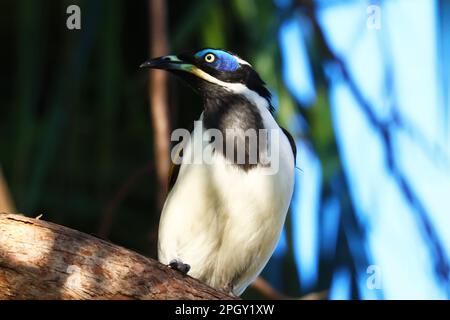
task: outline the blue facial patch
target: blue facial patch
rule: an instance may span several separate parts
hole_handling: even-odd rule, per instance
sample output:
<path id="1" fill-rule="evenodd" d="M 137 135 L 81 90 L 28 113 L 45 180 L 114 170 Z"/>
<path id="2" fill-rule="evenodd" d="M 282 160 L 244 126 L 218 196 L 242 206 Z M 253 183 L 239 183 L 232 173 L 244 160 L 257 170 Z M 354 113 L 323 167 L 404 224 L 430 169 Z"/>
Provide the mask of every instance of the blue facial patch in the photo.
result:
<path id="1" fill-rule="evenodd" d="M 236 71 L 240 66 L 240 65 L 236 58 L 231 54 L 227 52 L 221 50 L 209 49 L 205 49 L 196 53 L 195 56 L 196 58 L 203 59 L 204 62 L 217 70 L 222 71 L 229 72 Z M 213 54 L 215 57 L 214 61 L 209 62 L 204 58 L 209 54 Z"/>

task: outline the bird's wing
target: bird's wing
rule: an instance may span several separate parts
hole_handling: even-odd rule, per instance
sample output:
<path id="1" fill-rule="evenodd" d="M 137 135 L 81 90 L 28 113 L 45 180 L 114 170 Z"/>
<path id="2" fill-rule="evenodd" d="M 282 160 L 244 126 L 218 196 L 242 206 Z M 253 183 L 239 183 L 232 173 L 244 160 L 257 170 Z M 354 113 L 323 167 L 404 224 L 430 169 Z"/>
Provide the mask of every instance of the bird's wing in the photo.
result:
<path id="1" fill-rule="evenodd" d="M 288 139 L 289 142 L 292 150 L 293 152 L 294 157 L 294 161 L 295 161 L 297 152 L 297 150 L 294 138 L 292 136 L 286 128 L 280 127 Z"/>
<path id="2" fill-rule="evenodd" d="M 183 139 L 176 147 L 174 158 L 170 163 L 170 165 L 168 175 L 168 192 L 170 192 L 174 185 L 177 179 L 180 170 L 181 164 L 181 159 L 183 156 L 183 151 L 186 147 L 186 146 L 189 141 L 189 139 Z M 188 128 L 192 135 L 194 128 L 194 124 L 191 124 L 190 129 L 188 126 Z M 200 122 L 203 118 L 203 112 L 200 116 L 199 120 Z"/>
<path id="3" fill-rule="evenodd" d="M 186 145 L 188 141 L 186 140 L 181 141 L 176 147 L 175 154 L 175 159 L 172 159 L 174 160 L 170 162 L 170 165 L 168 175 L 168 192 L 170 192 L 176 181 L 178 176 L 181 164 L 181 159 L 183 155 L 183 150 Z"/>

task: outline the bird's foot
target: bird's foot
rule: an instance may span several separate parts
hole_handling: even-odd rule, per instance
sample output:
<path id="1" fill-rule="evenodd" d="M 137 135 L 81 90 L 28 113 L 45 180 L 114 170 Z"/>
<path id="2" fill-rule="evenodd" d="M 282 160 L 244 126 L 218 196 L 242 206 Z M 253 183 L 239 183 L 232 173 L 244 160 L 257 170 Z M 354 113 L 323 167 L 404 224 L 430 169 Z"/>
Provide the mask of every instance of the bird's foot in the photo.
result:
<path id="1" fill-rule="evenodd" d="M 182 262 L 183 261 L 176 259 L 174 259 L 170 261 L 169 266 L 173 269 L 177 270 L 184 274 L 187 274 L 190 269 L 191 268 L 189 264 L 186 264 Z"/>

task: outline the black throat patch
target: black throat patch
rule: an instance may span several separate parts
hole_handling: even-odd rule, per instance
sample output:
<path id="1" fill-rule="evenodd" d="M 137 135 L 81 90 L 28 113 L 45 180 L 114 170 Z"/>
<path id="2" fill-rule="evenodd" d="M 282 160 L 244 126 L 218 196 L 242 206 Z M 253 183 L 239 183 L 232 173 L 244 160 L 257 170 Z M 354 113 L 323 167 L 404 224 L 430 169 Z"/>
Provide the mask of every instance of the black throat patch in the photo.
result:
<path id="1" fill-rule="evenodd" d="M 257 166 L 260 162 L 260 152 L 267 147 L 265 144 L 267 140 L 263 136 L 261 129 L 264 129 L 262 117 L 256 105 L 255 105 L 243 96 L 224 92 L 223 93 L 205 97 L 205 110 L 203 116 L 203 124 L 205 129 L 215 129 L 219 130 L 223 138 L 223 143 L 222 147 L 218 148 L 226 158 L 241 169 L 247 171 Z M 232 151 L 230 156 L 230 149 Z"/>

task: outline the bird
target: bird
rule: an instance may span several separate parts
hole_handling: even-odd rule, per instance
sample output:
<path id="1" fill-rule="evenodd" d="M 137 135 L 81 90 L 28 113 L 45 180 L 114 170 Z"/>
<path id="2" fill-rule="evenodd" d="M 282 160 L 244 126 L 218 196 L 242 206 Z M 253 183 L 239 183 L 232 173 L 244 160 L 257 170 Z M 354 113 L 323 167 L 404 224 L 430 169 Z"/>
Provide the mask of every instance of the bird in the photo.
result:
<path id="1" fill-rule="evenodd" d="M 265 83 L 251 64 L 230 51 L 213 48 L 205 48 L 173 55 L 168 55 L 147 60 L 139 67 L 165 70 L 180 78 L 201 96 L 203 110 L 189 138 L 179 144 L 175 153 L 178 163 L 172 166 L 169 191 L 161 213 L 158 232 L 158 260 L 162 263 L 200 280 L 214 288 L 233 296 L 240 296 L 262 271 L 273 253 L 279 240 L 289 207 L 294 187 L 294 174 L 296 154 L 295 142 L 289 132 L 280 126 L 275 120 L 271 94 Z M 197 162 L 192 160 L 215 141 L 217 146 L 210 153 L 209 161 Z M 256 148 L 244 133 L 253 132 L 267 132 L 257 136 Z M 270 155 L 268 149 L 272 144 L 278 148 Z M 201 148 L 195 148 L 197 141 Z"/>

